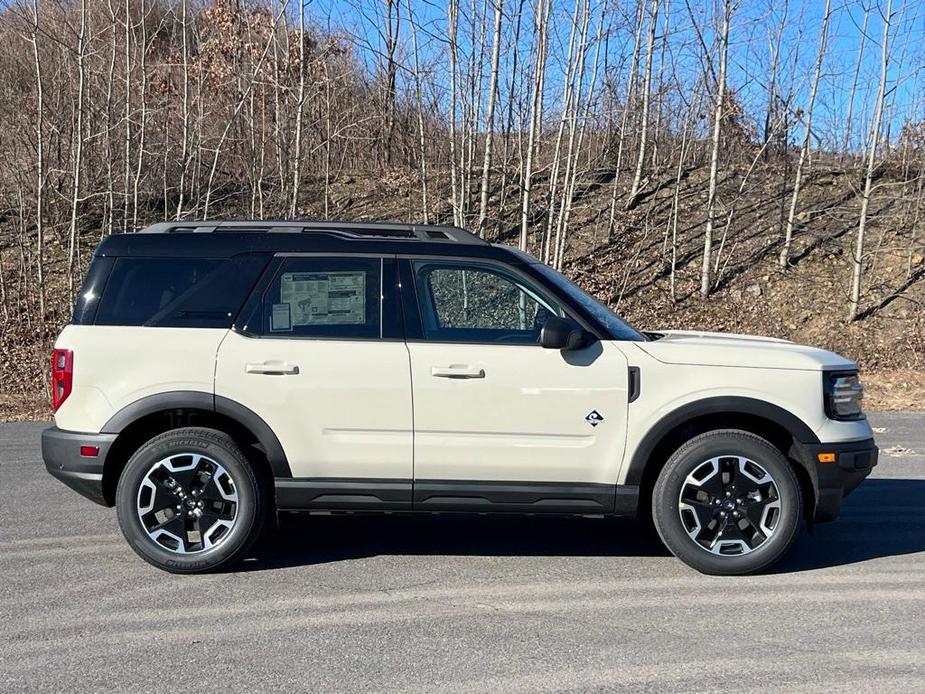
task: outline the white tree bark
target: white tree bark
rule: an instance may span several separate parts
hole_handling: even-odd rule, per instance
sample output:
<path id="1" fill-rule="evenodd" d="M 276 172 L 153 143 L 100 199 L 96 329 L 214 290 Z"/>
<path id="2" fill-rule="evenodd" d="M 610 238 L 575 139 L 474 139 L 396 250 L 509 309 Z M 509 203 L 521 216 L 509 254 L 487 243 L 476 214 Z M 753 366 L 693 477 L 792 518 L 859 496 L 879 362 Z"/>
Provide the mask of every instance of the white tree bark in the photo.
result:
<path id="1" fill-rule="evenodd" d="M 80 201 L 81 183 L 81 176 L 83 165 L 83 142 L 85 83 L 85 72 L 87 21 L 87 9 L 86 0 L 81 0 L 79 8 L 80 20 L 77 48 L 78 79 L 76 113 L 73 136 L 75 151 L 73 159 L 73 179 L 70 216 L 68 253 L 68 280 L 69 296 L 73 297 L 75 286 L 75 270 L 78 239 L 78 206 Z"/>
<path id="2" fill-rule="evenodd" d="M 825 0 L 825 6 L 820 31 L 816 62 L 805 117 L 804 135 L 794 178 L 794 184 L 785 232 L 784 243 L 779 256 L 779 264 L 782 269 L 788 268 L 793 234 L 795 216 L 802 184 L 805 163 L 809 152 L 812 132 L 812 117 L 822 70 L 823 61 L 826 50 L 828 26 L 831 12 L 831 0 Z"/>
<path id="3" fill-rule="evenodd" d="M 289 218 L 295 218 L 297 213 L 299 195 L 301 184 L 302 143 L 306 78 L 305 29 L 305 9 L 303 1 L 299 0 L 298 4 L 299 16 L 299 80 L 296 107 L 296 115 L 292 191 L 289 209 Z"/>
<path id="4" fill-rule="evenodd" d="M 44 159 L 44 121 L 45 117 L 42 69 L 38 46 L 39 17 L 38 12 L 38 0 L 33 0 L 32 7 L 32 23 L 30 34 L 30 40 L 32 45 L 36 84 L 36 230 L 37 234 L 36 245 L 36 264 L 38 297 L 41 316 L 44 320 L 45 310 L 44 248 L 44 192 L 45 182 Z"/>
<path id="5" fill-rule="evenodd" d="M 457 105 L 458 47 L 457 41 L 458 25 L 458 0 L 450 0 L 448 10 L 448 23 L 450 66 L 450 87 L 449 152 L 451 176 L 451 201 L 453 212 L 453 224 L 460 228 L 463 224 L 459 194 L 459 189 L 457 153 Z"/>
<path id="6" fill-rule="evenodd" d="M 533 161 L 537 147 L 538 133 L 542 125 L 543 95 L 547 54 L 549 13 L 551 4 L 550 0 L 537 0 L 535 12 L 536 18 L 536 54 L 530 106 L 530 121 L 524 169 L 521 204 L 521 224 L 519 242 L 520 249 L 526 252 L 528 248 L 528 237 L 530 206 L 530 198 L 532 190 Z"/>
<path id="7" fill-rule="evenodd" d="M 858 317 L 860 302 L 861 287 L 863 276 L 863 259 L 866 228 L 882 122 L 888 74 L 890 51 L 890 30 L 893 17 L 892 0 L 886 0 L 886 9 L 883 15 L 883 27 L 881 41 L 880 78 L 873 122 L 868 142 L 863 192 L 854 253 L 852 260 L 852 279 L 848 320 L 853 321 Z"/>
<path id="8" fill-rule="evenodd" d="M 622 171 L 622 162 L 625 145 L 626 130 L 631 107 L 635 97 L 635 91 L 642 34 L 645 0 L 637 0 L 636 28 L 634 34 L 634 45 L 631 63 L 631 70 L 627 86 L 625 103 L 622 111 L 616 162 L 611 197 L 607 233 L 608 242 L 612 237 L 615 223 L 619 184 L 619 178 Z"/>
<path id="9" fill-rule="evenodd" d="M 711 286 L 710 282 L 712 239 L 715 223 L 718 175 L 718 163 L 726 85 L 730 22 L 734 10 L 732 0 L 724 0 L 722 27 L 720 34 L 720 66 L 714 108 L 707 211 L 707 215 L 702 262 L 700 295 L 704 299 L 708 298 Z"/>
<path id="10" fill-rule="evenodd" d="M 503 0 L 495 0 L 495 13 L 488 107 L 486 118 L 486 137 L 481 182 L 479 215 L 478 222 L 478 233 L 484 237 L 486 230 L 487 213 L 494 128 L 494 115 L 497 97 L 502 22 L 503 14 Z"/>
<path id="11" fill-rule="evenodd" d="M 652 0 L 646 48 L 646 59 L 644 71 L 641 120 L 637 161 L 629 198 L 627 205 L 632 206 L 635 202 L 640 188 L 644 163 L 645 161 L 648 132 L 649 110 L 654 47 L 660 0 Z"/>
<path id="12" fill-rule="evenodd" d="M 417 35 L 417 27 L 415 21 L 412 2 L 408 0 L 408 14 L 412 39 L 415 93 L 417 106 L 418 138 L 419 149 L 418 153 L 421 181 L 423 224 L 429 224 L 428 184 L 426 158 L 427 153 L 426 148 L 424 114 L 424 108 L 421 81 L 421 71 Z"/>

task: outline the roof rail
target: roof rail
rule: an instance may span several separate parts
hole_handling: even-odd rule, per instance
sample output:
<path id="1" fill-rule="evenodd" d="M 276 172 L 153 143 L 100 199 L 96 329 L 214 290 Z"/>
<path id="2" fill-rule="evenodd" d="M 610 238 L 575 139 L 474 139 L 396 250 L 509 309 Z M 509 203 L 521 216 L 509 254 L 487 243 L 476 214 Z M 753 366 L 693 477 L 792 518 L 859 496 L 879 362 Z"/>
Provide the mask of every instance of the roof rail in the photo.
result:
<path id="1" fill-rule="evenodd" d="M 197 221 L 158 222 L 142 229 L 137 233 L 207 233 L 226 232 L 249 233 L 320 233 L 352 238 L 379 238 L 424 241 L 448 241 L 470 244 L 488 245 L 488 242 L 468 231 L 458 227 L 445 225 L 425 225 L 367 222 L 309 221 L 297 220 L 271 221 L 265 220 L 205 220 Z"/>

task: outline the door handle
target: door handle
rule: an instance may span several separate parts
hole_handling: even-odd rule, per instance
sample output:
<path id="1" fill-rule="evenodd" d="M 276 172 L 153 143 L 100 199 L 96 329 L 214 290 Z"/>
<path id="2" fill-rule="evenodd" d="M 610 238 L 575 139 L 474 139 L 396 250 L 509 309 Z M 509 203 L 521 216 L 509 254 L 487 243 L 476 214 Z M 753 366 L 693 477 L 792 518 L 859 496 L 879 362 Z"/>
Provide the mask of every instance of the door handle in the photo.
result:
<path id="1" fill-rule="evenodd" d="M 458 379 L 476 379 L 485 378 L 485 369 L 474 368 L 462 365 L 452 365 L 448 367 L 431 367 L 431 375 L 435 377 Z"/>
<path id="2" fill-rule="evenodd" d="M 281 361 L 265 361 L 267 362 L 247 363 L 245 366 L 246 373 L 250 374 L 273 375 L 294 375 L 299 374 L 299 365 Z"/>

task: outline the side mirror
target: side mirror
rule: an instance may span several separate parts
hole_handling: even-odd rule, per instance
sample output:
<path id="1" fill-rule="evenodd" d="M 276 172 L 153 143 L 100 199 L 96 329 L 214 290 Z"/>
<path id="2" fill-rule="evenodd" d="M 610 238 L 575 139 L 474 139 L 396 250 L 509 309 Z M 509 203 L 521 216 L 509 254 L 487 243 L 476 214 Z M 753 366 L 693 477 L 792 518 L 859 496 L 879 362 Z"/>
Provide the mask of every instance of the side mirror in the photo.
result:
<path id="1" fill-rule="evenodd" d="M 557 349 L 565 351 L 572 350 L 585 346 L 588 341 L 589 333 L 572 320 L 553 315 L 548 317 L 544 323 L 540 333 L 540 344 L 543 348 L 552 349 Z"/>

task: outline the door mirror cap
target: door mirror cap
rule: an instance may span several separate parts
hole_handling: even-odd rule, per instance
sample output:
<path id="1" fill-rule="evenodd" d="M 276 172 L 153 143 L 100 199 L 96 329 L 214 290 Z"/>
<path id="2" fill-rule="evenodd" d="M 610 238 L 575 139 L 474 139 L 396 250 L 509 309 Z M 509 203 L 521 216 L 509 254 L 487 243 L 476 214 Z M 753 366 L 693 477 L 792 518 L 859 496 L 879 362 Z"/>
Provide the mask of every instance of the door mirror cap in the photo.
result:
<path id="1" fill-rule="evenodd" d="M 544 323 L 540 333 L 540 344 L 543 348 L 567 351 L 576 349 L 586 346 L 591 340 L 591 335 L 573 320 L 568 319 L 553 315 L 548 317 Z"/>

